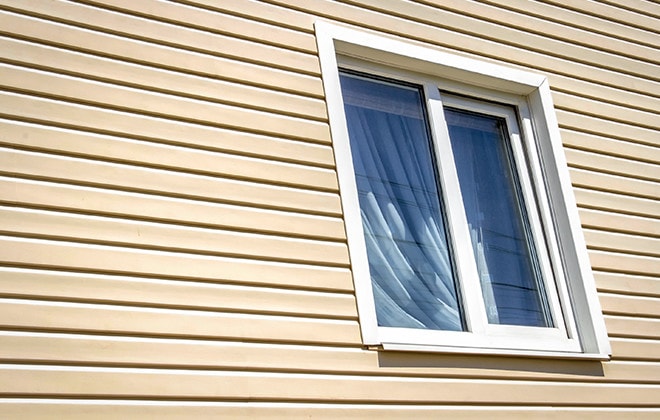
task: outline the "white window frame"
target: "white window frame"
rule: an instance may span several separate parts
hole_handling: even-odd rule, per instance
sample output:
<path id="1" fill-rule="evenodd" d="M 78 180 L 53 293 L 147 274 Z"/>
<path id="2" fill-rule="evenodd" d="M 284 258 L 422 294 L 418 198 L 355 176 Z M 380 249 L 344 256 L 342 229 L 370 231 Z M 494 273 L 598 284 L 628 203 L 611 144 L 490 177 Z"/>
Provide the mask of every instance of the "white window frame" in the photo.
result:
<path id="1" fill-rule="evenodd" d="M 363 344 L 378 349 L 495 354 L 519 354 L 531 356 L 607 359 L 611 351 L 577 211 L 548 83 L 541 75 L 452 54 L 379 34 L 319 20 L 315 25 L 323 82 L 325 91 L 357 301 Z M 437 156 L 452 156 L 444 121 L 443 102 L 463 108 L 474 107 L 473 101 L 445 95 L 444 91 L 515 106 L 517 116 L 494 104 L 490 111 L 507 119 L 516 163 L 521 173 L 532 174 L 521 178 L 524 201 L 534 209 L 527 209 L 537 248 L 549 258 L 541 258 L 544 281 L 554 277 L 555 281 L 546 285 L 555 328 L 543 328 L 487 324 L 480 289 L 459 280 L 468 330 L 464 332 L 378 327 L 347 128 L 339 78 L 339 65 L 401 80 L 412 80 L 424 86 Z M 466 220 L 450 223 L 451 235 L 460 238 L 454 244 L 463 248 L 454 250 L 459 278 L 477 275 Z M 453 160 L 439 159 L 440 181 L 449 218 L 465 216 L 462 207 L 457 179 L 445 182 L 456 175 Z M 478 104 L 482 113 L 484 103 Z"/>

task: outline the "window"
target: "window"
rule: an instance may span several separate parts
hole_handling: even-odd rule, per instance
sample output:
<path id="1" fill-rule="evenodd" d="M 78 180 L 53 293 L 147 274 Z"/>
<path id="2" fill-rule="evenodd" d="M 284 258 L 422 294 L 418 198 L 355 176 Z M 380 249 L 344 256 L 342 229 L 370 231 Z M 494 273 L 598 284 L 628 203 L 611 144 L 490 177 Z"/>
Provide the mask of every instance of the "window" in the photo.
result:
<path id="1" fill-rule="evenodd" d="M 462 57 L 325 22 L 317 22 L 316 29 L 354 278 L 364 345 L 383 349 L 537 355 L 541 356 L 607 358 L 609 347 L 560 142 L 547 82 L 544 77 Z"/>

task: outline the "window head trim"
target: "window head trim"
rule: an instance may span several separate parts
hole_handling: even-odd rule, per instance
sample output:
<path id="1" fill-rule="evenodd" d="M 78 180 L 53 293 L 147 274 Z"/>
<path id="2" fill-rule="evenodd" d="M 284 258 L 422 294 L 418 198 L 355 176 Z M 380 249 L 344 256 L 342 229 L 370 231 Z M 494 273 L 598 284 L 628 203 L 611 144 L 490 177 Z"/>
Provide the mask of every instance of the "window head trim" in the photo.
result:
<path id="1" fill-rule="evenodd" d="M 319 20 L 315 24 L 323 80 L 333 141 L 357 299 L 362 338 L 365 345 L 416 351 L 438 351 L 501 354 L 524 354 L 532 356 L 583 357 L 606 360 L 611 351 L 575 202 L 548 83 L 544 76 L 441 51 L 387 36 Z M 551 226 L 550 245 L 557 250 L 553 258 L 558 258 L 566 280 L 562 293 L 568 297 L 575 322 L 574 327 L 579 348 L 568 351 L 550 348 L 546 351 L 525 349 L 525 344 L 503 348 L 496 346 L 489 347 L 486 341 L 475 340 L 475 344 L 457 347 L 447 346 L 442 342 L 426 343 L 384 336 L 377 326 L 368 266 L 364 259 L 366 247 L 363 235 L 358 202 L 339 79 L 338 56 L 347 56 L 366 62 L 418 73 L 453 81 L 452 92 L 474 96 L 476 92 L 492 92 L 495 98 L 501 93 L 518 96 L 529 110 L 529 115 L 520 115 L 522 131 L 533 132 L 539 157 L 538 165 L 542 168 L 543 200 L 547 200 L 552 214 L 541 214 L 545 223 Z"/>

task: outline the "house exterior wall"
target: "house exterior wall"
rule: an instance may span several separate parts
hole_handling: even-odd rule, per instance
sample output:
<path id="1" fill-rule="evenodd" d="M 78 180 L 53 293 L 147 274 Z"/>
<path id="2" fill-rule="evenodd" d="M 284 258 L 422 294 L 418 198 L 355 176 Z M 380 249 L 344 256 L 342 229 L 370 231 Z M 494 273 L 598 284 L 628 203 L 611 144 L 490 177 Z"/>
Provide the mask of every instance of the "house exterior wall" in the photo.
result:
<path id="1" fill-rule="evenodd" d="M 658 418 L 660 407 L 660 233 L 658 191 L 660 153 L 658 4 L 641 1 L 441 1 L 325 0 L 45 1 L 1 0 L 0 5 L 0 226 L 0 413 L 7 418 L 189 418 L 211 416 L 287 418 L 468 417 L 510 418 L 514 416 L 621 418 Z M 362 347 L 313 23 L 319 18 L 381 33 L 429 47 L 545 75 L 549 81 L 612 349 L 611 361 L 379 352 Z"/>

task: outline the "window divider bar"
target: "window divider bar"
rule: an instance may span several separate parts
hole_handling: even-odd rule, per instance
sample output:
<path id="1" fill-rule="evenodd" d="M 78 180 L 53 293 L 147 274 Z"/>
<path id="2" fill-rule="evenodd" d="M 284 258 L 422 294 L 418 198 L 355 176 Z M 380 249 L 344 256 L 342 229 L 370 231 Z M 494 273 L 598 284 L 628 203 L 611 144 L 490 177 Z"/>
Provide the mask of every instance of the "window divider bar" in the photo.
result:
<path id="1" fill-rule="evenodd" d="M 423 84 L 427 102 L 437 168 L 440 173 L 439 182 L 447 218 L 450 241 L 453 245 L 453 257 L 463 308 L 464 321 L 468 331 L 478 334 L 484 334 L 487 320 L 482 291 L 478 280 L 479 276 L 472 246 L 467 219 L 463 206 L 463 200 L 444 114 L 440 92 L 434 83 L 428 82 Z"/>

